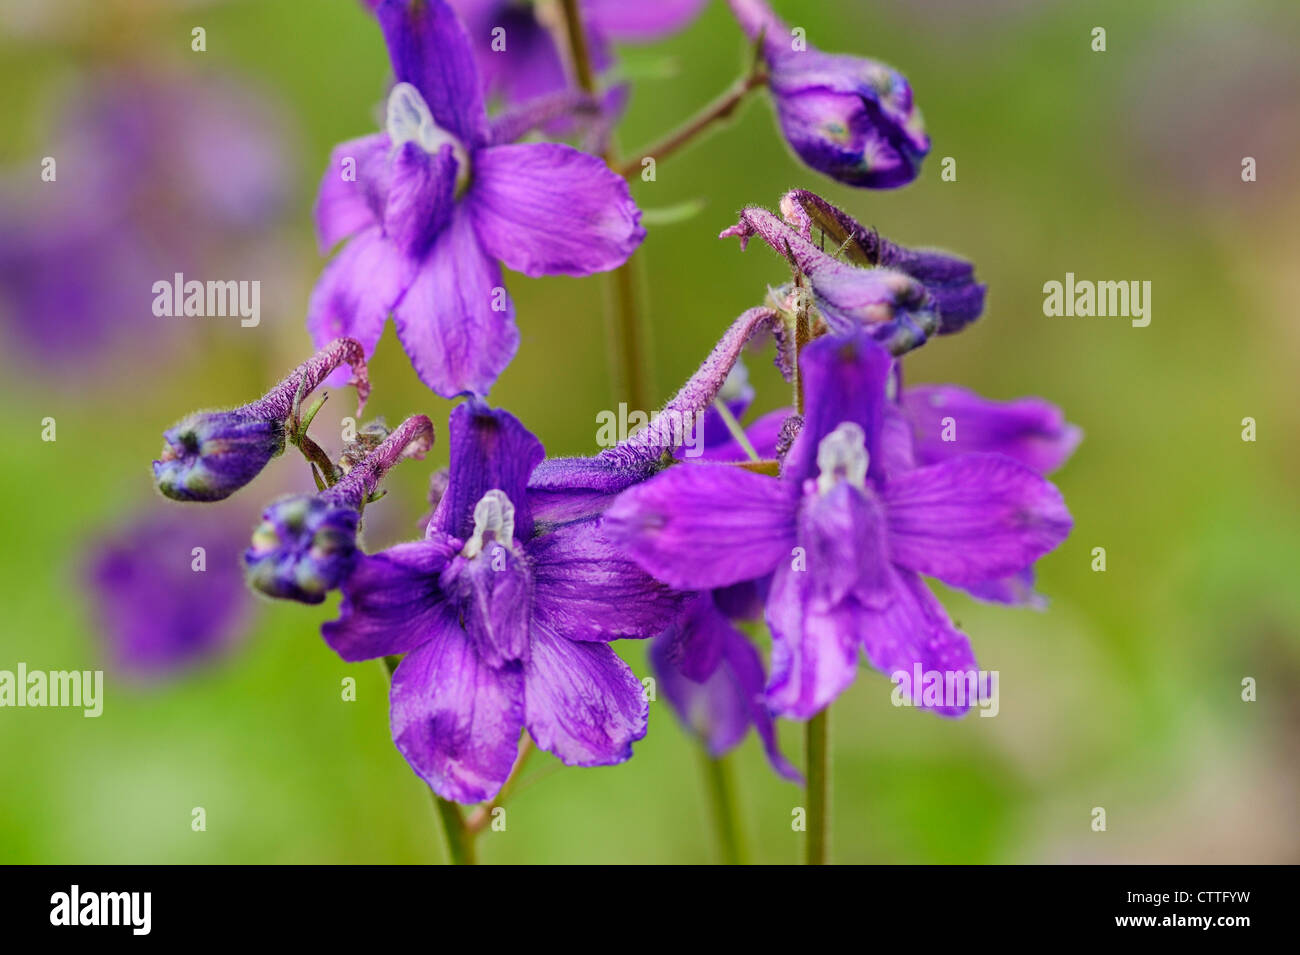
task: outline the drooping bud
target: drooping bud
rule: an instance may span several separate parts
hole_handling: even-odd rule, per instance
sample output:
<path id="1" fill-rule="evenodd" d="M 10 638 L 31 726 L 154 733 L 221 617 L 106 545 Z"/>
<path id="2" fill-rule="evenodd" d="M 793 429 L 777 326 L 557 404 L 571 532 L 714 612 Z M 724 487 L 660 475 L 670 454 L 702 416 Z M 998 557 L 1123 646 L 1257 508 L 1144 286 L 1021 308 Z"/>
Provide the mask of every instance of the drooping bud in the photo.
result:
<path id="1" fill-rule="evenodd" d="M 849 262 L 867 268 L 878 266 L 902 271 L 924 284 L 939 313 L 939 334 L 950 334 L 960 330 L 980 316 L 984 309 L 987 286 L 975 280 L 973 264 L 965 259 L 940 250 L 930 249 L 913 250 L 888 240 L 814 193 L 797 188 L 784 195 L 780 203 L 781 214 L 805 239 L 812 240 L 814 227 L 820 230 L 840 257 Z"/>
<path id="2" fill-rule="evenodd" d="M 296 495 L 276 501 L 267 508 L 243 558 L 250 586 L 268 596 L 311 604 L 320 602 L 352 572 L 360 553 L 356 539 L 363 507 L 389 469 L 403 458 L 422 458 L 432 445 L 435 433 L 428 418 L 421 415 L 407 419 L 333 487 L 315 495 Z"/>
<path id="3" fill-rule="evenodd" d="M 866 328 L 896 356 L 916 347 L 939 329 L 939 316 L 925 284 L 899 270 L 881 267 L 864 268 L 842 261 L 824 251 L 794 228 L 763 208 L 746 208 L 737 225 L 721 232 L 720 237 L 738 237 L 744 247 L 755 234 L 786 258 L 796 276 L 806 278 L 818 310 L 830 330 L 843 335 L 860 326 Z"/>
<path id="4" fill-rule="evenodd" d="M 784 136 L 795 153 L 809 166 L 847 185 L 878 189 L 899 187 L 915 179 L 930 143 L 906 78 L 887 65 L 861 57 L 825 54 L 795 36 L 763 0 L 728 0 L 735 15 L 750 39 L 762 42 L 762 53 L 768 69 L 768 84 Z"/>
<path id="5" fill-rule="evenodd" d="M 166 497 L 179 501 L 208 502 L 223 500 L 253 480 L 271 459 L 283 452 L 285 445 L 285 429 L 282 421 L 250 417 L 242 409 L 230 412 L 192 413 L 164 433 L 164 446 L 159 459 L 152 463 L 156 486 Z"/>
<path id="6" fill-rule="evenodd" d="M 342 338 L 332 342 L 279 383 L 260 400 L 228 412 L 194 412 L 164 433 L 164 446 L 159 459 L 153 462 L 154 481 L 162 494 L 177 501 L 204 502 L 223 500 L 253 480 L 270 461 L 284 450 L 287 434 L 286 424 L 298 410 L 302 401 L 336 369 L 347 363 L 354 372 L 350 383 L 356 385 L 360 412 L 369 390 L 362 346 L 352 339 Z"/>

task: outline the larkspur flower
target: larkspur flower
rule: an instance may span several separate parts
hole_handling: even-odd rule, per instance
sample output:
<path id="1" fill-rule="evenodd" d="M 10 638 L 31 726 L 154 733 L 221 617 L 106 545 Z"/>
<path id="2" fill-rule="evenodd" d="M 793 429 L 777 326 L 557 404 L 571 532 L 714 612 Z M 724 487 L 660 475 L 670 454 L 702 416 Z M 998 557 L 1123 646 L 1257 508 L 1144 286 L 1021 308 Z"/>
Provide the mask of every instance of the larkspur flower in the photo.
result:
<path id="1" fill-rule="evenodd" d="M 376 9 L 397 80 L 387 102 L 387 131 L 339 144 L 322 179 L 315 213 L 322 248 L 350 239 L 321 275 L 308 307 L 308 327 L 316 342 L 347 334 L 372 351 L 391 311 L 400 340 L 422 381 L 440 395 L 485 394 L 516 352 L 519 338 L 498 262 L 532 277 L 558 274 L 582 276 L 619 267 L 646 235 L 626 183 L 599 159 L 557 142 L 512 144 L 495 140 L 484 106 L 481 82 L 466 32 L 445 0 L 385 0 Z"/>
<path id="2" fill-rule="evenodd" d="M 320 602 L 352 572 L 360 555 L 357 540 L 362 510 L 389 469 L 402 459 L 421 459 L 433 445 L 434 429 L 428 418 L 420 414 L 404 421 L 334 485 L 315 495 L 294 495 L 275 502 L 266 509 L 243 558 L 249 585 L 267 596 L 314 604 Z"/>
<path id="3" fill-rule="evenodd" d="M 527 481 L 545 454 L 541 444 L 514 416 L 471 399 L 451 412 L 449 480 L 423 539 L 362 557 L 343 585 L 339 618 L 322 626 L 324 640 L 347 661 L 406 653 L 393 675 L 390 701 L 392 739 L 409 764 L 441 797 L 472 803 L 493 797 L 510 773 L 521 731 L 526 728 L 536 744 L 569 765 L 592 766 L 624 762 L 645 732 L 648 708 L 638 679 L 608 644 L 612 639 L 653 637 L 678 614 L 682 599 L 613 550 L 594 519 L 544 525 L 537 520 Z"/>
<path id="4" fill-rule="evenodd" d="M 895 70 L 877 61 L 853 56 L 826 54 L 798 39 L 763 0 L 727 0 L 743 30 L 755 42 L 762 38 L 762 51 L 768 69 L 768 84 L 784 136 L 795 153 L 809 166 L 847 185 L 868 188 L 895 188 L 914 180 L 930 145 L 908 81 Z"/>
<path id="5" fill-rule="evenodd" d="M 344 337 L 331 342 L 287 376 L 261 399 L 230 411 L 193 412 L 164 433 L 164 446 L 159 459 L 152 462 L 155 483 L 163 495 L 178 501 L 208 502 L 222 500 L 249 483 L 271 460 L 285 450 L 286 425 L 301 401 L 342 365 L 352 366 L 351 384 L 356 385 L 360 410 L 368 396 L 369 386 L 361 345 Z"/>
<path id="6" fill-rule="evenodd" d="M 889 355 L 861 329 L 847 336 L 824 336 L 806 346 L 799 361 L 808 397 L 801 428 L 776 478 L 718 464 L 682 464 L 624 492 L 604 516 L 604 531 L 649 573 L 681 590 L 724 587 L 773 574 L 764 614 L 774 637 L 768 702 L 776 713 L 803 720 L 817 714 L 854 680 L 860 649 L 874 667 L 888 674 L 920 665 L 923 671 L 974 673 L 976 663 L 967 638 L 955 629 L 920 577 L 922 573 L 959 587 L 1021 572 L 1065 539 L 1072 523 L 1059 492 L 1035 471 L 1001 454 L 968 454 L 916 469 L 900 461 L 899 439 L 909 441 L 907 430 L 884 426 L 890 413 L 885 391 L 894 365 Z M 945 701 L 933 708 L 946 715 L 960 715 L 968 707 Z"/>

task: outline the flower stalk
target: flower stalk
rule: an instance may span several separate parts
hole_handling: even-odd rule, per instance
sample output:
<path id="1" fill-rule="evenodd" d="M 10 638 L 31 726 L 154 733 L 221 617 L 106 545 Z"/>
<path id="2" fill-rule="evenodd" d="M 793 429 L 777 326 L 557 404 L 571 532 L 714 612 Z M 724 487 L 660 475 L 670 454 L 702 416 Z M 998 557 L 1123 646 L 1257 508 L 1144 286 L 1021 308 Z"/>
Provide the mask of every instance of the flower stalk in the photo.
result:
<path id="1" fill-rule="evenodd" d="M 809 865 L 827 865 L 828 853 L 829 780 L 830 767 L 829 752 L 829 705 L 807 721 L 805 728 L 807 765 L 806 770 L 806 790 L 807 832 L 805 850 L 805 863 Z"/>

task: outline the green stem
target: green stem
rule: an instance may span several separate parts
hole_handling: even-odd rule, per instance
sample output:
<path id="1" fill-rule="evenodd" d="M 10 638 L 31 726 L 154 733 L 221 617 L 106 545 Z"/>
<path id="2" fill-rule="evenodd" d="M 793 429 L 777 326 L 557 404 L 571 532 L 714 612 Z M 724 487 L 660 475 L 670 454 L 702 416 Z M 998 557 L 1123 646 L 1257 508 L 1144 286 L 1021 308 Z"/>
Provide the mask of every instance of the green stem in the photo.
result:
<path id="1" fill-rule="evenodd" d="M 430 788 L 430 793 L 446 839 L 450 862 L 454 865 L 475 865 L 476 859 L 473 835 L 467 828 L 462 810 L 458 804 L 444 799 Z M 390 678 L 402 659 L 397 656 L 385 656 L 383 660 Z"/>
<path id="2" fill-rule="evenodd" d="M 718 123 L 730 118 L 748 94 L 766 83 L 766 76 L 760 65 L 736 81 L 728 90 L 677 129 L 636 154 L 636 158 L 615 167 L 616 171 L 626 179 L 632 179 L 642 173 L 644 158 L 653 158 L 656 163 L 674 154 Z"/>
<path id="3" fill-rule="evenodd" d="M 734 788 L 732 784 L 730 768 L 723 757 L 714 757 L 702 746 L 700 752 L 713 815 L 713 820 L 722 862 L 726 865 L 748 865 L 748 856 L 744 836 L 740 825 Z"/>
<path id="4" fill-rule="evenodd" d="M 748 436 L 724 401 L 719 398 L 715 398 L 713 403 L 729 432 L 736 440 L 747 455 L 751 462 L 757 462 L 761 459 Z"/>
<path id="5" fill-rule="evenodd" d="M 454 865 L 473 865 L 476 861 L 473 834 L 468 831 L 461 808 L 458 804 L 444 799 L 430 789 L 431 794 L 446 837 L 450 862 Z"/>
<path id="6" fill-rule="evenodd" d="M 810 865 L 823 865 L 827 863 L 828 849 L 827 835 L 829 808 L 828 802 L 829 788 L 829 705 L 806 723 L 806 794 L 807 832 L 805 862 Z"/>

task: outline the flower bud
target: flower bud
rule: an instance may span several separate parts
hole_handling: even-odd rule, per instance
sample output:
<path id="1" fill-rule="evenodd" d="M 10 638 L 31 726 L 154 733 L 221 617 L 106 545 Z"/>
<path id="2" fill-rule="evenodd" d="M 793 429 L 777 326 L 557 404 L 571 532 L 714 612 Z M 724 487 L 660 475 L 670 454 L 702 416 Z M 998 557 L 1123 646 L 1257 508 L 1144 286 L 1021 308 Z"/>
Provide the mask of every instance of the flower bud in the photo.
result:
<path id="1" fill-rule="evenodd" d="M 355 508 L 326 499 L 323 495 L 301 495 L 283 499 L 270 505 L 253 535 L 251 546 L 245 551 L 244 560 L 250 585 L 268 596 L 313 604 L 322 602 L 326 594 L 340 584 L 354 567 L 358 553 L 356 538 L 360 515 Z"/>
<path id="2" fill-rule="evenodd" d="M 768 83 L 782 131 L 790 146 L 806 164 L 838 181 L 856 187 L 882 189 L 905 185 L 915 178 L 930 145 L 908 81 L 893 68 L 868 58 L 827 54 L 805 44 L 794 44 L 790 31 L 762 0 L 730 0 L 734 14 L 751 39 L 762 39 L 762 52 L 768 68 Z"/>
<path id="3" fill-rule="evenodd" d="M 285 429 L 282 421 L 250 417 L 242 411 L 193 413 L 164 433 L 164 446 L 159 460 L 152 462 L 155 481 L 163 495 L 178 501 L 212 502 L 226 498 L 255 478 L 270 460 L 282 452 L 285 446 Z"/>

